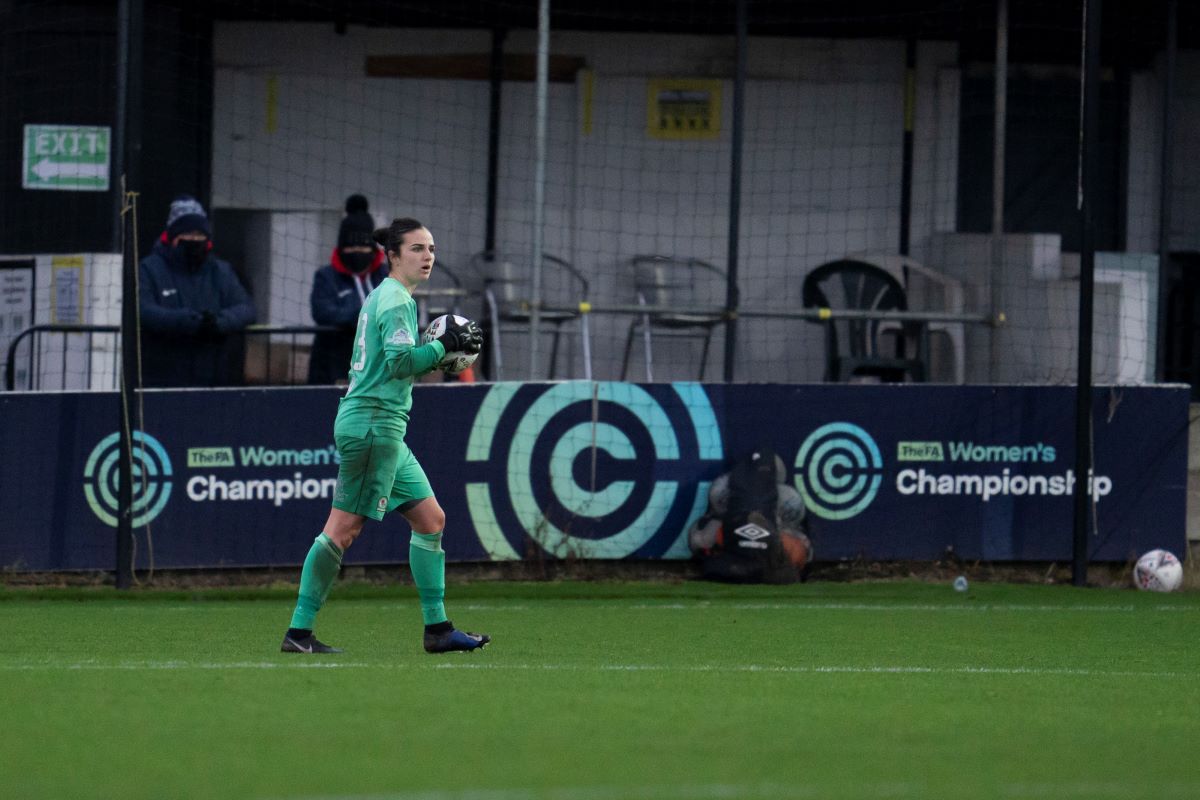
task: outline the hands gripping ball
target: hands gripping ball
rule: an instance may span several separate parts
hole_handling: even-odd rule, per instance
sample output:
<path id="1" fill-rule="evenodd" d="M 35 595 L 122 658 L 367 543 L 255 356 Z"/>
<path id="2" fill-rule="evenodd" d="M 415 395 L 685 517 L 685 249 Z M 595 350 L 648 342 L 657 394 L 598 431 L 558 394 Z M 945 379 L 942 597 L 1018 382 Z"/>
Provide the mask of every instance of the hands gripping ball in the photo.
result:
<path id="1" fill-rule="evenodd" d="M 450 374 L 459 373 L 473 364 L 482 350 L 483 340 L 482 332 L 477 323 L 459 315 L 443 315 L 432 320 L 422 336 L 421 343 L 425 344 L 437 340 L 441 341 L 446 351 L 445 356 L 437 367 Z"/>
<path id="2" fill-rule="evenodd" d="M 1154 549 L 1142 555 L 1135 564 L 1133 571 L 1134 582 L 1138 589 L 1159 592 L 1170 592 L 1179 588 L 1183 578 L 1182 567 L 1178 559 L 1171 552 L 1161 549 Z"/>

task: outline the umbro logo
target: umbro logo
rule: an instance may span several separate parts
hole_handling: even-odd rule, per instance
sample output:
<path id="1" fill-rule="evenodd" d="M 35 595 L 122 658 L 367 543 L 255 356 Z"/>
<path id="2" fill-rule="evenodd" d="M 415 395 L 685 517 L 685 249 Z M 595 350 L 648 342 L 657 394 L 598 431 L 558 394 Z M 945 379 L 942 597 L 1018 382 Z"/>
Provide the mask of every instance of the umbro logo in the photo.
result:
<path id="1" fill-rule="evenodd" d="M 753 523 L 747 523 L 735 529 L 734 533 L 743 538 L 752 541 L 756 541 L 770 536 L 771 532 L 760 526 Z"/>
<path id="2" fill-rule="evenodd" d="M 173 288 L 163 289 L 162 294 L 163 297 L 169 297 L 177 293 L 177 289 Z"/>

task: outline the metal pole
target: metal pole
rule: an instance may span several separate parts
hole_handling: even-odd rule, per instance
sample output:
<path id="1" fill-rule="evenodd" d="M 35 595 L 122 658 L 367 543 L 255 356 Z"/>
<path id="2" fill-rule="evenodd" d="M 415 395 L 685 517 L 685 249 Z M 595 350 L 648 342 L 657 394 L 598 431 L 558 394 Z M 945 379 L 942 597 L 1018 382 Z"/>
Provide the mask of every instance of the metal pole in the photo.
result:
<path id="1" fill-rule="evenodd" d="M 902 145 L 902 174 L 900 216 L 900 232 L 899 253 L 906 256 L 910 254 L 910 237 L 912 197 L 915 99 L 916 81 L 916 39 L 910 36 L 906 43 L 904 102 L 904 129 Z"/>
<path id="2" fill-rule="evenodd" d="M 536 134 L 532 251 L 532 295 L 529 380 L 534 380 L 539 351 L 542 294 L 542 264 L 544 244 L 545 193 L 547 142 L 548 53 L 549 49 L 549 0 L 539 0 L 539 11 L 536 88 Z"/>
<path id="3" fill-rule="evenodd" d="M 748 0 L 738 0 L 736 7 L 736 47 L 732 123 L 727 270 L 726 309 L 723 378 L 727 384 L 735 379 L 737 321 L 736 315 L 740 300 L 738 284 L 742 155 L 743 146 L 744 99 L 747 53 Z"/>
<path id="4" fill-rule="evenodd" d="M 1156 375 L 1159 380 L 1168 380 L 1167 371 L 1170 367 L 1166 362 L 1167 341 L 1170 334 L 1167 328 L 1168 303 L 1171 273 L 1170 267 L 1171 179 L 1173 156 L 1173 138 L 1174 116 L 1173 102 L 1177 52 L 1177 35 L 1178 5 L 1177 0 L 1168 0 L 1166 15 L 1165 72 L 1162 91 L 1161 133 L 1159 187 L 1160 224 L 1158 242 L 1159 266 L 1158 264 Z"/>
<path id="5" fill-rule="evenodd" d="M 1003 292 L 1005 172 L 1007 102 L 1008 24 L 1008 0 L 997 0 L 996 13 L 996 46 L 994 72 L 993 184 L 992 207 L 990 282 L 990 311 L 993 323 L 989 348 L 989 379 L 996 382 L 1003 357 L 999 339 L 1006 312 Z"/>
<path id="6" fill-rule="evenodd" d="M 1076 443 L 1073 534 L 1072 584 L 1085 586 L 1087 579 L 1089 512 L 1092 496 L 1090 490 L 1092 458 L 1092 373 L 1094 264 L 1094 236 L 1093 199 L 1097 191 L 1099 128 L 1101 0 L 1084 0 L 1082 86 L 1082 100 L 1079 149 L 1080 157 L 1079 184 L 1077 198 L 1081 228 L 1077 387 L 1076 396 Z"/>
<path id="7" fill-rule="evenodd" d="M 115 581 L 117 589 L 127 589 L 132 585 L 134 475 L 132 446 L 133 442 L 132 410 L 138 390 L 136 310 L 136 239 L 135 214 L 124 211 L 128 198 L 140 188 L 141 121 L 143 0 L 120 0 L 118 34 L 118 124 L 123 132 L 120 153 L 123 172 L 119 174 L 119 193 L 122 211 L 119 218 L 123 259 L 121 360 L 122 366 L 119 391 L 119 449 Z"/>
<path id="8" fill-rule="evenodd" d="M 136 475 L 133 466 L 133 437 L 135 433 L 132 416 L 138 392 L 136 307 L 137 302 L 135 276 L 138 266 L 134 257 L 137 231 L 134 222 L 135 214 L 126 210 L 123 219 L 123 236 L 121 368 L 118 400 L 120 421 L 118 485 L 118 505 L 116 553 L 116 588 L 127 589 L 132 585 L 133 559 L 133 506 Z M 122 186 L 126 187 L 126 181 L 122 179 Z"/>
<path id="9" fill-rule="evenodd" d="M 506 31 L 500 27 L 492 30 L 492 44 L 489 80 L 490 85 L 487 174 L 485 238 L 484 251 L 495 256 L 499 150 L 501 117 L 502 87 L 504 75 L 503 48 Z"/>
<path id="10" fill-rule="evenodd" d="M 130 10 L 128 0 L 121 0 L 118 4 L 116 92 L 115 116 L 113 121 L 112 162 L 113 175 L 117 178 L 113 182 L 114 201 L 111 237 L 111 252 L 120 253 L 124 235 L 123 212 L 125 202 L 124 187 L 121 180 L 125 173 L 126 127 L 128 112 L 130 70 L 129 63 L 129 20 Z"/>

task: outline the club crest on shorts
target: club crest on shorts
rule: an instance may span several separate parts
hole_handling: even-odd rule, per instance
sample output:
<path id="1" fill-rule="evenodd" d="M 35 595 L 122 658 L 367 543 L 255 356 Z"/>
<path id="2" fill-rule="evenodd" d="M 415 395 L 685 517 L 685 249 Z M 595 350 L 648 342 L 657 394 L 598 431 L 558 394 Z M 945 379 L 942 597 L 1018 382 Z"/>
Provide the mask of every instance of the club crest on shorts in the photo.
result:
<path id="1" fill-rule="evenodd" d="M 388 498 L 385 495 L 379 499 L 377 506 L 377 510 L 382 513 L 387 511 Z"/>

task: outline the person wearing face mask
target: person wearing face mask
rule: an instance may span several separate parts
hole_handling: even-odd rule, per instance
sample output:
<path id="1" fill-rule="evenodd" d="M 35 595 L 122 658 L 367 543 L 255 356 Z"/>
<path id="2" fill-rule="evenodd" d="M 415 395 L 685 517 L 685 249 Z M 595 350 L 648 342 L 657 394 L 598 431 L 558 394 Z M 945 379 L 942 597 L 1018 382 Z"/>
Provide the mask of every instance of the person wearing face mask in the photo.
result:
<path id="1" fill-rule="evenodd" d="M 313 321 L 319 325 L 336 327 L 340 330 L 317 333 L 314 339 L 309 364 L 308 383 L 318 385 L 345 383 L 348 375 L 359 312 L 366 297 L 387 276 L 385 255 L 373 240 L 374 220 L 368 211 L 368 201 L 361 194 L 353 194 L 346 200 L 346 213 L 340 225 L 337 243 L 330 257 L 330 263 L 316 272 L 310 298 Z"/>
<path id="2" fill-rule="evenodd" d="M 143 386 L 152 387 L 200 387 L 242 384 L 241 343 L 236 335 L 256 320 L 254 303 L 229 263 L 213 255 L 209 221 L 202 205 L 193 196 L 181 195 L 171 203 L 165 231 L 139 266 L 139 296 Z"/>

